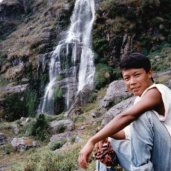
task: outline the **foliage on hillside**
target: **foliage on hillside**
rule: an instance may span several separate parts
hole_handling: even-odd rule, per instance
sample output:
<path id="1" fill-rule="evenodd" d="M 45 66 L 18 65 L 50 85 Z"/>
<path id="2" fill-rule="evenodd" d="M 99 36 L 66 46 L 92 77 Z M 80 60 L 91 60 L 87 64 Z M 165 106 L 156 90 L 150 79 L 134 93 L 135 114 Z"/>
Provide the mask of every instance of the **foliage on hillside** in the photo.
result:
<path id="1" fill-rule="evenodd" d="M 171 44 L 170 40 L 171 32 L 170 28 L 171 26 L 171 1 L 167 0 L 149 0 L 151 1 L 143 0 L 128 0 L 123 1 L 115 0 L 103 0 L 100 6 L 97 10 L 97 17 L 95 25 L 93 35 L 94 33 L 93 43 L 95 51 L 97 54 L 95 60 L 96 64 L 102 63 L 110 66 L 116 68 L 121 57 L 128 52 L 141 52 L 146 55 L 150 56 L 153 62 L 154 54 L 162 58 L 163 54 L 161 53 L 165 48 L 166 43 L 169 50 Z M 164 70 L 171 67 L 170 60 L 167 60 L 167 66 L 161 62 L 158 67 L 154 67 L 155 71 Z M 103 71 L 103 67 L 97 70 L 97 75 L 102 75 Z M 118 73 L 115 77 L 111 74 L 108 80 L 117 79 Z M 170 53 L 164 53 L 165 59 L 170 58 Z M 111 73 L 109 69 L 108 72 Z M 97 83 L 99 82 L 97 79 Z"/>

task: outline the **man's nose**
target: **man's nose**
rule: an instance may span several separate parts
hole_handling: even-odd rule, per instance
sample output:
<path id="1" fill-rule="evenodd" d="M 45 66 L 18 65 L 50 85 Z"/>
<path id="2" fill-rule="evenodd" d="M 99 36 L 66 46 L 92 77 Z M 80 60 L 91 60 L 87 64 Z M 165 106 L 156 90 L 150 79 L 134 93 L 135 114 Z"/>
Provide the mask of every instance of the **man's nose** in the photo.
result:
<path id="1" fill-rule="evenodd" d="M 130 80 L 130 82 L 129 82 L 131 85 L 136 83 L 136 79 L 133 77 L 131 77 Z"/>

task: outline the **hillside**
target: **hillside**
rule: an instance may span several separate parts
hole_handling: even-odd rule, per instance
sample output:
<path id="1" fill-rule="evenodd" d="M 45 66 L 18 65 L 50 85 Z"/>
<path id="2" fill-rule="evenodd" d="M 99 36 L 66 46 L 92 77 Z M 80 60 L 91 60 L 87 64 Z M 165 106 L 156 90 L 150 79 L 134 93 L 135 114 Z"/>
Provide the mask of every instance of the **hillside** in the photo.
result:
<path id="1" fill-rule="evenodd" d="M 74 98 L 69 100 L 73 102 L 69 111 L 66 111 L 66 106 L 64 98 L 64 89 L 67 87 L 63 85 L 68 83 L 66 77 L 61 76 L 56 79 L 60 82 L 60 86 L 55 89 L 55 115 L 37 115 L 37 111 L 43 96 L 45 92 L 45 88 L 49 80 L 49 62 L 52 54 L 56 47 L 65 36 L 71 22 L 70 18 L 74 9 L 75 1 L 71 0 L 3 0 L 0 4 L 0 122 L 0 170 L 28 170 L 56 170 L 57 167 L 63 171 L 73 170 L 79 170 L 76 161 L 78 156 L 79 150 L 89 136 L 95 133 L 101 126 L 101 121 L 104 120 L 107 111 L 113 106 L 121 102 L 130 97 L 129 94 L 122 94 L 123 90 L 119 89 L 110 93 L 113 99 L 105 101 L 111 98 L 106 96 L 109 84 L 117 80 L 121 79 L 118 67 L 119 62 L 127 53 L 134 52 L 140 52 L 146 55 L 151 60 L 154 73 L 155 82 L 159 83 L 163 83 L 171 87 L 171 0 L 95 0 L 96 18 L 93 25 L 92 36 L 92 48 L 94 55 L 94 61 L 96 69 L 95 75 L 94 88 L 91 92 L 87 92 L 87 87 L 77 96 L 73 93 Z M 38 142 L 36 148 L 14 150 L 10 143 L 13 138 L 18 138 L 20 137 L 27 137 Z M 62 63 L 63 67 L 70 66 L 72 62 L 69 60 Z M 92 156 L 90 167 L 91 171 L 94 169 L 94 161 Z M 116 91 L 120 92 L 117 96 L 111 94 Z M 77 59 L 75 64 L 79 64 L 79 59 Z M 124 103 L 122 107 L 126 107 L 127 103 Z M 65 56 L 65 50 L 63 50 L 63 56 Z M 66 154 L 67 149 L 71 152 Z M 116 86 L 120 85 L 119 81 Z M 82 45 L 78 49 L 79 55 L 79 49 Z"/>

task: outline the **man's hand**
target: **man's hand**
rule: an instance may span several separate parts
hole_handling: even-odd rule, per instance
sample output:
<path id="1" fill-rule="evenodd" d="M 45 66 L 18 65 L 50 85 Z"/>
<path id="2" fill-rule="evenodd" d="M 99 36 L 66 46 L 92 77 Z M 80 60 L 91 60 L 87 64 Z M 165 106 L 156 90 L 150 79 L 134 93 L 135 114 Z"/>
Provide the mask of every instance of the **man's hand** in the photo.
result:
<path id="1" fill-rule="evenodd" d="M 94 144 L 90 141 L 88 141 L 86 145 L 83 147 L 81 151 L 78 159 L 78 163 L 81 168 L 86 169 L 88 166 L 88 160 L 94 148 Z"/>
<path id="2" fill-rule="evenodd" d="M 96 151 L 95 156 L 97 160 L 98 160 L 105 165 L 106 165 L 104 158 L 97 158 L 99 157 L 104 154 L 102 154 L 102 150 L 103 146 L 102 148 L 104 142 L 105 144 L 106 140 L 107 139 L 105 139 L 101 141 L 97 143 L 96 142 L 95 149 L 95 153 Z M 97 155 L 100 154 L 100 156 Z"/>

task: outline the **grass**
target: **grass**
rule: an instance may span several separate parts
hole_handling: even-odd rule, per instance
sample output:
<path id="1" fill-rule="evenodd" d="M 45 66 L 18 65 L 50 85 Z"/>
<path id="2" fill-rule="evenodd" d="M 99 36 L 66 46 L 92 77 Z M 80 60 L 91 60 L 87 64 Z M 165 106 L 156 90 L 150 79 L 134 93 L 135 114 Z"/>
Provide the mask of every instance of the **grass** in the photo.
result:
<path id="1" fill-rule="evenodd" d="M 4 146 L 0 151 L 0 166 L 6 164 L 10 165 L 5 170 L 16 171 L 72 171 L 82 171 L 78 166 L 77 161 L 80 150 L 85 144 L 87 140 L 90 136 L 95 134 L 98 127 L 100 126 L 102 117 L 98 118 L 92 118 L 91 114 L 92 110 L 98 110 L 98 100 L 104 96 L 106 88 L 100 90 L 97 94 L 97 99 L 93 102 L 83 106 L 84 113 L 78 116 L 73 117 L 72 120 L 74 120 L 76 127 L 76 136 L 79 137 L 79 142 L 75 142 L 75 137 L 70 137 L 74 139 L 67 145 L 63 145 L 62 143 L 58 143 L 49 145 L 47 145 L 47 142 L 41 143 L 41 147 L 27 150 L 23 152 L 16 152 L 12 150 L 9 146 Z M 3 132 L 13 138 L 12 131 L 10 128 L 10 123 L 2 123 L 0 126 L 1 132 Z M 63 113 L 56 116 L 46 116 L 46 120 L 49 122 L 53 120 L 60 119 L 64 117 Z M 93 157 L 91 157 L 89 165 L 87 171 L 95 171 L 95 161 Z M 84 126 L 84 129 L 78 129 L 82 126 Z M 19 136 L 23 136 L 21 131 Z"/>
<path id="2" fill-rule="evenodd" d="M 14 171 L 18 171 L 22 170 L 29 171 L 43 171 L 47 170 L 52 171 L 72 171 L 78 169 L 77 160 L 80 148 L 80 145 L 75 145 L 66 150 L 59 150 L 56 152 L 55 153 L 49 150 L 49 148 L 45 147 L 44 147 L 33 152 L 27 157 L 27 161 L 25 160 L 24 164 L 21 162 L 16 162 L 15 165 L 12 166 L 11 170 Z"/>

